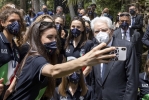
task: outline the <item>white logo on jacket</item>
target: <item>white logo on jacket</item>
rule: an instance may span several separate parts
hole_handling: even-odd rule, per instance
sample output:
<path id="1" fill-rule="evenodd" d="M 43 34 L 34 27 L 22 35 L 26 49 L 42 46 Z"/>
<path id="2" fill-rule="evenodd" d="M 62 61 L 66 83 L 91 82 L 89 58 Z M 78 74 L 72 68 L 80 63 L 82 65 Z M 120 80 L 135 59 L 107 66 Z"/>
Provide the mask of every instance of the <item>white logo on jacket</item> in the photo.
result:
<path id="1" fill-rule="evenodd" d="M 142 87 L 148 87 L 148 84 L 142 84 Z"/>
<path id="2" fill-rule="evenodd" d="M 66 49 L 66 52 L 69 53 L 70 53 L 70 49 Z"/>
<path id="3" fill-rule="evenodd" d="M 1 53 L 6 54 L 8 54 L 7 49 L 1 49 Z"/>
<path id="4" fill-rule="evenodd" d="M 60 96 L 60 100 L 67 100 L 67 97 Z"/>

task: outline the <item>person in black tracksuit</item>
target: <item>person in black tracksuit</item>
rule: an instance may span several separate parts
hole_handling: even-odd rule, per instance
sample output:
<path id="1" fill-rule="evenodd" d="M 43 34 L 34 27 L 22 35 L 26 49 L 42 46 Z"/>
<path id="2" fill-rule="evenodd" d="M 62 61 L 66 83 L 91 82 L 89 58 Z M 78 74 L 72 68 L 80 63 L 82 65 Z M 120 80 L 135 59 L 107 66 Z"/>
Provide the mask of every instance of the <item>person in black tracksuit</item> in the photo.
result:
<path id="1" fill-rule="evenodd" d="M 149 58 L 146 62 L 144 69 L 144 72 L 139 74 L 139 83 L 140 97 L 139 95 L 140 100 L 143 100 L 141 99 L 148 100 L 149 99 L 149 97 Z M 148 98 L 148 99 L 146 99 L 144 98 Z"/>
<path id="2" fill-rule="evenodd" d="M 14 73 L 16 69 L 19 62 L 21 61 L 20 56 L 20 52 L 18 47 L 20 47 L 23 39 L 21 34 L 22 30 L 24 30 L 25 25 L 23 23 L 23 19 L 20 14 L 19 10 L 14 8 L 8 7 L 4 9 L 3 9 L 0 14 L 0 47 L 0 78 L 3 78 L 3 82 L 6 88 L 10 85 L 12 78 L 13 80 Z M 0 92 L 0 98 L 3 98 L 4 92 L 4 90 L 2 94 Z M 16 39 L 17 41 L 14 40 Z"/>
<path id="3" fill-rule="evenodd" d="M 67 60 L 69 57 L 73 57 L 78 58 L 85 55 L 87 53 L 91 50 L 94 44 L 93 43 L 91 40 L 87 40 L 86 30 L 85 25 L 85 21 L 80 17 L 74 17 L 71 23 L 70 27 L 70 31 L 67 41 L 66 39 L 65 47 L 65 51 L 64 55 L 66 58 Z M 90 73 L 92 69 L 92 68 L 88 66 L 84 66 L 84 68 L 82 68 L 84 76 L 86 77 L 86 82 L 89 86 L 90 84 L 91 86 Z"/>
<path id="4" fill-rule="evenodd" d="M 78 70 L 64 77 L 62 77 L 62 81 L 59 86 L 55 88 L 54 96 L 53 96 L 52 100 L 91 100 L 92 92 L 92 88 L 89 86 L 85 84 L 83 73 L 82 69 L 81 69 L 79 70 Z M 69 61 L 76 59 L 75 57 L 71 57 L 66 60 Z"/>

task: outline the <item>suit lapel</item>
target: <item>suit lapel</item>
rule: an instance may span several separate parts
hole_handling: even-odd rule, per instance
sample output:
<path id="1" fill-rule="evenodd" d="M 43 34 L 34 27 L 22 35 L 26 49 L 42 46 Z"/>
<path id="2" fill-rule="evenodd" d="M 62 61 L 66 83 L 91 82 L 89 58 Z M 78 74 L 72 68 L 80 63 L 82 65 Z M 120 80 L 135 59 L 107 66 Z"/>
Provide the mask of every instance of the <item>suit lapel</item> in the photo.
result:
<path id="1" fill-rule="evenodd" d="M 105 70 L 104 75 L 102 80 L 102 84 L 104 84 L 104 83 L 110 72 L 110 71 L 114 64 L 114 61 L 110 61 L 112 62 L 109 62 L 105 68 Z"/>
<path id="2" fill-rule="evenodd" d="M 122 36 L 121 29 L 120 27 L 117 31 L 117 37 L 121 39 L 122 39 Z"/>
<path id="3" fill-rule="evenodd" d="M 108 63 L 105 69 L 104 75 L 102 81 L 103 79 L 102 85 L 103 85 L 110 72 L 113 67 L 115 61 L 112 61 Z M 118 46 L 117 40 L 116 42 L 114 36 L 113 39 L 112 46 L 116 46 L 114 45 Z"/>
<path id="4" fill-rule="evenodd" d="M 102 86 L 101 71 L 101 64 L 99 64 L 93 67 L 96 69 L 94 71 L 96 75 L 97 79 L 97 82 Z"/>

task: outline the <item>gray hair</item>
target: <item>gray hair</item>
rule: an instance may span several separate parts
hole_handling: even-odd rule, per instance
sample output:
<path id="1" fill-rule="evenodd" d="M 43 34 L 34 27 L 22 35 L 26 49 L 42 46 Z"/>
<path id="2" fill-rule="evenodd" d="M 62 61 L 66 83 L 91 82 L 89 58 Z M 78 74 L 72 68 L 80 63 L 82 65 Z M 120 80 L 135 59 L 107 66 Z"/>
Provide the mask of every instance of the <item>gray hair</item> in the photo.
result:
<path id="1" fill-rule="evenodd" d="M 61 6 L 57 6 L 56 9 L 57 11 L 58 8 L 62 9 L 63 12 L 63 8 Z"/>
<path id="2" fill-rule="evenodd" d="M 123 12 L 119 15 L 123 14 L 123 16 L 119 16 L 119 21 L 121 17 L 125 16 L 129 18 L 131 21 L 131 15 L 127 12 Z M 128 15 L 130 16 L 127 16 Z"/>
<path id="3" fill-rule="evenodd" d="M 91 23 L 91 27 L 92 31 L 94 31 L 94 27 L 95 23 L 97 23 L 101 21 L 106 23 L 110 29 L 114 29 L 114 25 L 113 27 L 112 23 L 111 19 L 107 18 L 109 17 L 100 16 L 102 17 L 97 17 L 92 20 Z"/>

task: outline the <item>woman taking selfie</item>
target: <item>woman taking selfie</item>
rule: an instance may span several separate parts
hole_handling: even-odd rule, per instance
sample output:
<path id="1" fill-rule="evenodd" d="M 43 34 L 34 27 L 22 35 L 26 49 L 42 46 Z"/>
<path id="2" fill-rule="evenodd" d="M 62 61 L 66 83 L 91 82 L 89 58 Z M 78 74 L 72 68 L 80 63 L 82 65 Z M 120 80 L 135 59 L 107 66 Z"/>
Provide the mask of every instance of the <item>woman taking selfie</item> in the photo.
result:
<path id="1" fill-rule="evenodd" d="M 106 46 L 106 45 L 107 44 L 103 43 L 98 46 L 94 48 L 88 53 L 82 57 L 78 59 L 68 62 L 61 64 L 56 64 L 56 58 L 55 58 L 58 52 L 57 51 L 57 47 L 56 43 L 57 39 L 57 32 L 54 23 L 46 22 L 42 22 L 32 24 L 29 30 L 28 35 L 28 41 L 30 45 L 30 48 L 27 54 L 22 62 L 16 75 L 16 82 L 15 89 L 13 93 L 8 99 L 9 100 L 35 100 L 39 93 L 40 89 L 47 87 L 46 88 L 45 92 L 47 92 L 46 96 L 50 98 L 53 94 L 55 87 L 54 88 L 54 83 L 55 83 L 53 78 L 56 78 L 64 76 L 69 74 L 75 71 L 76 70 L 80 69 L 84 66 L 92 66 L 96 64 L 101 63 L 110 62 L 106 60 L 103 59 L 112 58 L 116 55 L 103 55 L 106 53 L 111 51 L 115 49 L 114 47 L 108 48 L 103 50 L 99 50 L 102 48 Z"/>

